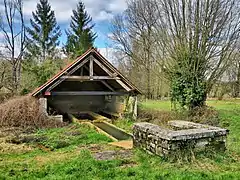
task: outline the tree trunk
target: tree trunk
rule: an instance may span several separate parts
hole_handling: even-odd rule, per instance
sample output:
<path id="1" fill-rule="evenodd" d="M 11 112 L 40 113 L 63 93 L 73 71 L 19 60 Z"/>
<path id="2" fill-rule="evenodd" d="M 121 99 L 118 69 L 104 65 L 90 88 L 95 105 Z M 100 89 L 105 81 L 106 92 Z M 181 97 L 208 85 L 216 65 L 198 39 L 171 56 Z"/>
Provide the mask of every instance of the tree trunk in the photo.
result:
<path id="1" fill-rule="evenodd" d="M 17 83 L 17 69 L 16 64 L 13 65 L 12 74 L 12 93 L 15 94 L 16 94 L 18 88 Z"/>
<path id="2" fill-rule="evenodd" d="M 239 97 L 240 91 L 240 64 L 239 62 L 237 76 L 237 80 L 235 86 L 235 96 L 238 97 Z"/>
<path id="3" fill-rule="evenodd" d="M 151 89 L 150 85 L 151 79 L 150 72 L 150 68 L 147 68 L 147 99 L 150 99 L 151 97 Z"/>
<path id="4" fill-rule="evenodd" d="M 20 65 L 21 63 L 18 65 L 15 63 L 12 68 L 12 93 L 16 95 L 18 91 L 19 87 L 19 85 L 21 74 L 21 67 Z"/>

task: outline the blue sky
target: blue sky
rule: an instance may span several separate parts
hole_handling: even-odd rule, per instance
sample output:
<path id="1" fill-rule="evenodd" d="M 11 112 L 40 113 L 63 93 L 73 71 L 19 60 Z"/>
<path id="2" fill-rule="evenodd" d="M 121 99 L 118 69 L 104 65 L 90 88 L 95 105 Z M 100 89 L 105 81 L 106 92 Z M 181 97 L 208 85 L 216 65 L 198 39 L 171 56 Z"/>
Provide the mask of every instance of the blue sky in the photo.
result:
<path id="1" fill-rule="evenodd" d="M 85 5 L 86 9 L 92 18 L 94 23 L 95 23 L 94 31 L 96 32 L 98 36 L 96 40 L 95 41 L 95 46 L 97 46 L 97 48 L 104 48 L 110 43 L 108 37 L 109 33 L 110 34 L 109 30 L 110 22 L 114 15 L 115 15 L 122 12 L 126 9 L 127 6 L 125 0 L 82 0 L 82 1 Z M 70 18 L 72 14 L 72 9 L 75 9 L 78 2 L 78 0 L 49 0 L 49 2 L 55 12 L 58 24 L 59 24 L 62 30 L 61 44 L 63 44 L 66 40 L 65 29 L 69 28 Z M 39 0 L 24 0 L 24 14 L 26 18 L 27 22 L 31 17 L 32 15 L 32 11 L 35 11 L 36 7 L 37 4 Z"/>
<path id="2" fill-rule="evenodd" d="M 85 5 L 86 9 L 88 13 L 92 18 L 95 25 L 94 30 L 97 34 L 97 38 L 95 41 L 95 45 L 101 53 L 104 56 L 108 59 L 114 61 L 115 58 L 114 53 L 116 50 L 108 46 L 111 44 L 111 40 L 108 38 L 111 33 L 109 30 L 111 21 L 114 16 L 118 14 L 123 12 L 127 8 L 127 4 L 125 0 L 81 0 Z M 60 39 L 60 46 L 63 46 L 66 41 L 66 36 L 65 31 L 69 26 L 73 9 L 75 9 L 79 1 L 77 0 L 48 0 L 53 10 L 54 10 L 58 25 L 60 25 L 62 31 L 62 35 Z M 39 0 L 23 0 L 23 11 L 25 19 L 27 26 L 29 25 L 29 21 L 32 16 L 32 12 L 36 10 L 36 6 Z M 0 32 L 0 53 L 4 53 L 6 50 L 4 43 L 4 36 L 2 32 Z M 0 0 L 0 14 L 4 15 L 4 11 L 3 0 Z M 15 51 L 17 52 L 20 50 L 16 46 Z"/>

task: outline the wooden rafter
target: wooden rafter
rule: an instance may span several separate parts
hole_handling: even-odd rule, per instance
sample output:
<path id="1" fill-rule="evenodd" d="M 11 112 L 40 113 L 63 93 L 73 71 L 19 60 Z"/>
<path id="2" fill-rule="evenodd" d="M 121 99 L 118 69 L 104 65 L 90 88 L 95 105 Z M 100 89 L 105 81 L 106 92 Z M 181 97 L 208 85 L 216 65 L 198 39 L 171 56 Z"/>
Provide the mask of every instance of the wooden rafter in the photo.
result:
<path id="1" fill-rule="evenodd" d="M 116 77 L 118 75 L 116 73 L 112 73 L 112 72 L 107 69 L 109 68 L 107 68 L 95 58 L 94 57 L 94 62 L 98 64 L 108 75 L 112 77 Z M 116 82 L 120 85 L 127 91 L 131 91 L 131 88 L 130 88 L 124 83 L 119 79 L 117 79 Z"/>
<path id="2" fill-rule="evenodd" d="M 84 60 L 75 67 L 70 71 L 66 74 L 68 75 L 71 75 L 72 74 L 80 68 L 89 61 L 89 58 L 87 58 Z M 50 91 L 57 86 L 66 79 L 63 78 L 61 78 L 58 80 L 53 84 L 45 91 L 49 92 Z"/>
<path id="3" fill-rule="evenodd" d="M 106 81 L 102 80 L 100 82 L 112 91 L 115 91 Z M 86 66 L 83 67 L 86 68 L 89 72 L 89 68 Z M 94 73 L 94 77 L 96 74 L 97 73 Z"/>
<path id="4" fill-rule="evenodd" d="M 131 91 L 131 89 L 124 83 L 120 80 L 116 80 L 116 82 L 122 86 L 126 91 Z"/>
<path id="5" fill-rule="evenodd" d="M 53 96 L 58 95 L 58 96 L 65 95 L 77 96 L 78 95 L 97 95 L 95 96 L 102 95 L 123 95 L 127 93 L 125 92 L 117 92 L 101 91 L 53 91 L 49 94 Z"/>
<path id="6" fill-rule="evenodd" d="M 94 57 L 94 62 L 106 72 L 109 76 L 113 77 L 113 73 L 110 71 L 101 63 L 95 58 Z"/>
<path id="7" fill-rule="evenodd" d="M 83 81 L 98 80 L 117 80 L 121 79 L 118 77 L 102 76 L 62 76 L 61 79 L 65 79 L 67 81 Z"/>

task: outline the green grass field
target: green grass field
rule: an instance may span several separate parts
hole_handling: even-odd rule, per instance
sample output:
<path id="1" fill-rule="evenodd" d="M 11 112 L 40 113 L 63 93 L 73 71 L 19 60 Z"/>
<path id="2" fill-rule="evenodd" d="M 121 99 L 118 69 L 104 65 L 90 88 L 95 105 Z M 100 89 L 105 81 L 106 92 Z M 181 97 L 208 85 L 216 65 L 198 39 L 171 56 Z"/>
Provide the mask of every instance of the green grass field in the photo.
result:
<path id="1" fill-rule="evenodd" d="M 139 150 L 134 150 L 132 158 L 127 160 L 121 159 L 97 161 L 92 157 L 93 149 L 88 147 L 91 143 L 99 146 L 103 150 L 114 149 L 106 144 L 111 140 L 95 132 L 87 127 L 81 126 L 77 126 L 72 125 L 66 128 L 55 129 L 42 131 L 37 132 L 36 136 L 47 137 L 48 140 L 39 142 L 49 149 L 45 150 L 36 147 L 36 144 L 30 141 L 31 151 L 18 153 L 4 153 L 0 154 L 0 179 L 79 179 L 83 180 L 102 179 L 132 179 L 144 179 L 142 180 L 154 179 L 158 180 L 165 179 L 190 179 L 202 180 L 211 179 L 240 179 L 240 100 L 216 101 L 208 101 L 208 105 L 214 107 L 219 111 L 220 119 L 220 124 L 226 127 L 230 130 L 227 145 L 228 150 L 224 153 L 214 154 L 198 154 L 194 160 L 190 162 L 181 161 L 171 162 L 156 156 L 149 155 Z M 146 109 L 165 110 L 170 110 L 171 106 L 170 102 L 166 101 L 146 101 L 141 106 Z M 125 121 L 115 123 L 118 125 L 124 127 L 129 131 L 132 123 L 129 119 Z"/>

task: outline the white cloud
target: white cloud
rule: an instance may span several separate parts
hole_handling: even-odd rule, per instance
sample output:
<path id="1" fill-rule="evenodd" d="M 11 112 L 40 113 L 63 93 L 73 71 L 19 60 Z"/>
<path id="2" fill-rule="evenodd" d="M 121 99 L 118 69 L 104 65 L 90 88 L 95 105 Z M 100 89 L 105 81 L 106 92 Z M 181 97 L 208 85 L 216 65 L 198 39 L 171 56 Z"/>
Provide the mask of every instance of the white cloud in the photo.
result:
<path id="1" fill-rule="evenodd" d="M 92 18 L 94 23 L 95 23 L 94 32 L 96 32 L 98 36 L 96 41 L 100 42 L 101 45 L 98 45 L 104 47 L 107 42 L 108 44 L 108 40 L 107 34 L 108 36 L 108 31 L 106 27 L 113 16 L 124 11 L 127 7 L 125 0 L 82 0 L 85 5 L 86 9 Z M 55 12 L 58 24 L 60 25 L 62 30 L 62 34 L 61 41 L 64 42 L 66 37 L 65 36 L 64 29 L 66 29 L 69 24 L 73 9 L 76 9 L 77 4 L 80 0 L 49 0 L 49 2 L 52 8 Z M 29 26 L 29 19 L 32 18 L 32 12 L 36 12 L 36 7 L 39 0 L 23 0 L 24 5 L 23 9 L 27 26 Z M 0 0 L 0 13 L 3 12 L 4 8 L 3 4 L 3 0 Z M 4 41 L 3 40 L 3 36 L 0 31 L 0 42 Z M 105 44 L 103 43 L 101 42 L 105 42 Z"/>
<path id="2" fill-rule="evenodd" d="M 85 5 L 86 9 L 91 16 L 95 22 L 100 21 L 109 20 L 116 14 L 124 11 L 127 7 L 125 0 L 98 0 L 100 1 L 92 0 L 83 0 L 83 1 Z M 61 0 L 63 1 L 55 0 L 48 0 L 51 5 L 53 10 L 55 11 L 56 17 L 59 23 L 63 23 L 69 21 L 70 18 L 72 14 L 72 9 L 75 9 L 77 5 L 78 1 L 79 0 Z M 37 0 L 24 0 L 24 14 L 27 16 L 31 16 L 32 12 L 36 10 Z"/>

